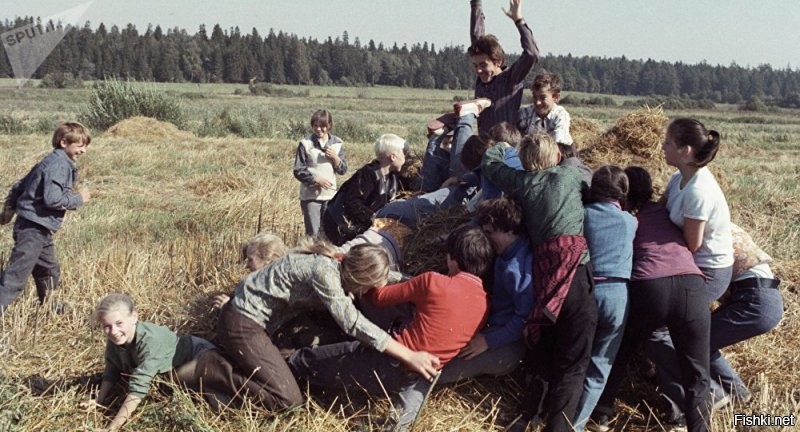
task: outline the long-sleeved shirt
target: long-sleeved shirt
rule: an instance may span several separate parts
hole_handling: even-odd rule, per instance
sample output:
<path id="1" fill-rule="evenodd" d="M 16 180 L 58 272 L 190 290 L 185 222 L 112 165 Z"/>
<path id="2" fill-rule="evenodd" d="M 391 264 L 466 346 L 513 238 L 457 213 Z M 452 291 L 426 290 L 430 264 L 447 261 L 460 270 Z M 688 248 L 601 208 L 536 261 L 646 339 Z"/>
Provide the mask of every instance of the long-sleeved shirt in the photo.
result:
<path id="1" fill-rule="evenodd" d="M 477 77 L 475 87 L 475 98 L 487 98 L 492 101 L 492 105 L 481 112 L 478 121 L 479 134 L 488 134 L 489 129 L 493 126 L 504 121 L 516 126 L 524 89 L 524 79 L 539 59 L 539 51 L 533 37 L 532 31 L 524 20 L 520 20 L 516 24 L 520 34 L 522 51 L 520 57 L 510 66 L 497 75 L 489 83 L 484 83 Z M 471 0 L 470 38 L 472 44 L 479 38 L 485 35 L 485 23 L 481 0 Z"/>
<path id="2" fill-rule="evenodd" d="M 15 203 L 17 216 L 42 226 L 52 231 L 57 231 L 61 226 L 66 210 L 75 210 L 83 204 L 83 200 L 80 194 L 72 190 L 77 178 L 77 168 L 75 164 L 61 148 L 55 150 L 35 165 L 23 179 L 15 184 L 9 194 L 9 198 Z"/>
<path id="3" fill-rule="evenodd" d="M 341 139 L 330 134 L 327 143 L 320 143 L 318 137 L 313 134 L 301 139 L 296 152 L 293 170 L 293 174 L 300 182 L 300 200 L 311 200 L 326 201 L 331 199 L 336 194 L 336 174 L 341 175 L 346 173 L 348 166 L 345 160 L 344 147 Z M 325 150 L 330 147 L 336 152 L 340 160 L 339 166 L 333 166 L 332 162 L 326 157 Z M 332 187 L 327 189 L 319 189 L 314 182 L 317 177 L 331 181 Z"/>
<path id="4" fill-rule="evenodd" d="M 191 336 L 185 335 L 178 335 L 166 327 L 146 322 L 139 321 L 136 325 L 134 340 L 130 344 L 118 346 L 110 342 L 107 343 L 105 353 L 105 370 L 103 374 L 103 380 L 114 382 L 119 381 L 122 373 L 130 375 L 128 386 L 130 395 L 143 397 L 147 394 L 153 377 L 157 374 L 165 373 L 191 360 L 193 355 L 193 347 Z"/>
<path id="5" fill-rule="evenodd" d="M 344 332 L 379 351 L 384 351 L 389 341 L 389 335 L 366 318 L 360 313 L 341 285 L 339 263 L 325 256 L 313 254 L 291 253 L 280 258 L 258 271 L 251 273 L 239 283 L 231 300 L 231 305 L 235 310 L 264 327 L 268 334 L 273 334 L 287 321 L 307 311 L 320 311 L 327 310 Z"/>
<path id="6" fill-rule="evenodd" d="M 534 303 L 533 288 L 533 253 L 530 248 L 528 238 L 524 236 L 519 236 L 516 241 L 507 247 L 496 259 L 494 269 L 494 281 L 491 296 L 491 306 L 487 327 L 484 331 L 489 349 L 497 348 L 516 341 L 522 339 L 525 321 L 529 315 Z"/>
<path id="7" fill-rule="evenodd" d="M 572 145 L 574 141 L 570 133 L 570 116 L 566 109 L 559 105 L 554 105 L 546 117 L 542 118 L 537 115 L 533 104 L 520 109 L 519 114 L 519 119 L 516 125 L 519 131 L 524 135 L 532 135 L 536 133 L 545 133 L 551 136 L 557 143 L 562 144 Z"/>
<path id="8" fill-rule="evenodd" d="M 387 307 L 403 303 L 411 303 L 415 305 L 416 311 L 412 321 L 396 338 L 403 345 L 415 351 L 426 351 L 437 356 L 443 366 L 458 354 L 484 325 L 488 308 L 487 296 L 483 288 L 481 279 L 469 273 L 460 272 L 453 276 L 448 276 L 433 272 L 426 272 L 405 282 L 371 290 L 364 297 L 378 307 Z"/>

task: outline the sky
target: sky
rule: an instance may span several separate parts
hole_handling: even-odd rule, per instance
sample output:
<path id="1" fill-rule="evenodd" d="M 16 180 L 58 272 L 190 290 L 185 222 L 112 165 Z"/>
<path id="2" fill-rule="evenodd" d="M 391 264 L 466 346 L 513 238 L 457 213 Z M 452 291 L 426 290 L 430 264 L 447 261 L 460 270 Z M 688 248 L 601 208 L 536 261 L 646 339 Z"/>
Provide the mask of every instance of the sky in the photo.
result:
<path id="1" fill-rule="evenodd" d="M 800 0 L 766 0 L 762 1 L 722 0 L 522 0 L 522 11 L 543 54 L 612 57 L 624 56 L 630 59 L 651 59 L 692 64 L 701 63 L 756 67 L 765 63 L 779 69 L 800 69 Z M 233 0 L 226 1 L 192 0 L 0 0 L 0 19 L 12 19 L 18 16 L 50 17 L 75 6 L 88 4 L 80 22 L 82 26 L 88 19 L 95 30 L 99 24 L 124 26 L 131 22 L 143 33 L 149 24 L 160 25 L 164 29 L 178 27 L 194 34 L 203 23 L 210 32 L 215 23 L 226 29 L 238 26 L 243 34 L 255 28 L 264 36 L 270 29 L 323 40 L 330 36 L 339 38 L 346 30 L 352 43 L 357 36 L 364 45 L 371 39 L 387 46 L 428 42 L 438 47 L 469 44 L 469 1 L 465 0 Z M 483 0 L 487 32 L 495 34 L 507 52 L 519 53 L 519 36 L 511 21 L 501 10 L 509 4 L 500 0 Z"/>

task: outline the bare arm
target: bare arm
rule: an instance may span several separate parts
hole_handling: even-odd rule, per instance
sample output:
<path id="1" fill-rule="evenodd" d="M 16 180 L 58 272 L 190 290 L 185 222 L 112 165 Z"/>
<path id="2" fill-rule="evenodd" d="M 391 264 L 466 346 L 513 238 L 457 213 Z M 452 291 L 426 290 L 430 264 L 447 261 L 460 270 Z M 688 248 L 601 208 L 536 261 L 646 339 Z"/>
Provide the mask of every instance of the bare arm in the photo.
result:
<path id="1" fill-rule="evenodd" d="M 687 244 L 688 249 L 692 252 L 697 251 L 703 243 L 704 231 L 706 222 L 701 220 L 693 219 L 685 217 L 683 230 L 684 238 Z"/>
<path id="2" fill-rule="evenodd" d="M 114 418 L 108 427 L 108 430 L 114 431 L 123 426 L 129 419 L 140 404 L 142 399 L 138 396 L 132 395 L 128 395 Z"/>

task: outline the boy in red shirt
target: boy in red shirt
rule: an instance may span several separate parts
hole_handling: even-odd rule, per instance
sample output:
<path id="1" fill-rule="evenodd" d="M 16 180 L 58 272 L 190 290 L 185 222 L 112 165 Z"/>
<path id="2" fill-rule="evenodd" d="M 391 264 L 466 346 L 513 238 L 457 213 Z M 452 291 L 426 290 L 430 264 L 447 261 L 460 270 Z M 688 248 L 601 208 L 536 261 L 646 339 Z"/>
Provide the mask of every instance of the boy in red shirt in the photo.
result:
<path id="1" fill-rule="evenodd" d="M 394 335 L 395 339 L 410 349 L 429 352 L 437 356 L 442 367 L 459 353 L 485 324 L 488 310 L 488 299 L 481 279 L 494 261 L 494 252 L 488 239 L 479 227 L 464 224 L 449 235 L 446 242 L 448 275 L 426 272 L 405 282 L 374 289 L 364 294 L 362 298 L 380 307 L 387 307 L 403 303 L 412 303 L 417 311 L 407 326 Z M 311 384 L 325 388 L 344 386 L 349 389 L 362 388 L 372 394 L 381 394 L 385 391 L 392 395 L 393 405 L 399 412 L 390 421 L 395 422 L 402 428 L 413 421 L 419 405 L 431 384 L 419 375 L 410 371 L 390 357 L 356 341 L 300 349 L 287 360 L 297 379 L 304 378 Z"/>

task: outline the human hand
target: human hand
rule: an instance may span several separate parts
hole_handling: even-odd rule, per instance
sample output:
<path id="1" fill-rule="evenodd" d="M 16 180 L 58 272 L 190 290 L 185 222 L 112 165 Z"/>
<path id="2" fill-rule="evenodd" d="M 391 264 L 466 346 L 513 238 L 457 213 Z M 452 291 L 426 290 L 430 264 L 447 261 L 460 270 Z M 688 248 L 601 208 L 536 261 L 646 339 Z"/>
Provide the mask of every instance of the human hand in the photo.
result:
<path id="1" fill-rule="evenodd" d="M 404 361 L 406 367 L 412 371 L 417 373 L 424 377 L 426 380 L 431 381 L 438 375 L 441 363 L 438 357 L 425 351 L 412 351 Z"/>
<path id="2" fill-rule="evenodd" d="M 333 186 L 332 182 L 326 179 L 322 178 L 315 178 L 314 183 L 317 188 L 322 189 L 331 189 Z"/>
<path id="3" fill-rule="evenodd" d="M 337 167 L 340 163 L 341 161 L 337 153 L 331 146 L 325 148 L 325 156 L 330 160 L 334 167 Z"/>
<path id="4" fill-rule="evenodd" d="M 467 345 L 461 351 L 458 356 L 469 360 L 475 357 L 488 350 L 488 344 L 485 335 L 480 332 L 473 337 Z"/>
<path id="5" fill-rule="evenodd" d="M 451 186 L 460 184 L 462 180 L 458 177 L 451 177 L 449 178 L 443 182 L 440 188 L 446 188 Z"/>
<path id="6" fill-rule="evenodd" d="M 521 4 L 522 0 L 509 0 L 509 9 L 507 10 L 504 8 L 502 9 L 505 14 L 515 22 L 518 20 L 523 18 L 521 12 Z"/>
<path id="7" fill-rule="evenodd" d="M 89 191 L 85 188 L 78 191 L 82 199 L 83 203 L 88 203 L 90 200 L 91 195 Z"/>
<path id="8" fill-rule="evenodd" d="M 217 309 L 221 309 L 230 299 L 231 298 L 227 295 L 223 294 L 219 294 L 214 296 L 212 302 L 213 308 Z"/>

